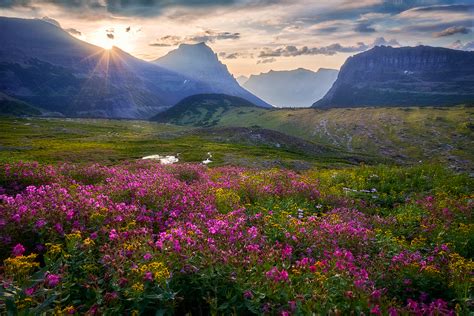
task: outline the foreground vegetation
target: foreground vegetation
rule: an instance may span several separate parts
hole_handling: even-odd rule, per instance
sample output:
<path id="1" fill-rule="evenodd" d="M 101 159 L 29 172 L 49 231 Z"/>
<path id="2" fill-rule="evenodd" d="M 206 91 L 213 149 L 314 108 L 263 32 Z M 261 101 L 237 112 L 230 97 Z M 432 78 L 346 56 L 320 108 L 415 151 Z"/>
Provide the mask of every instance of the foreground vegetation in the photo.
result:
<path id="1" fill-rule="evenodd" d="M 0 274 L 0 314 L 138 314 L 240 314 L 347 314 L 351 312 L 378 315 L 424 314 L 433 315 L 468 314 L 472 307 L 474 237 L 472 179 L 432 165 L 421 165 L 414 167 L 365 167 L 334 169 L 314 169 L 300 174 L 282 169 L 257 170 L 233 167 L 208 168 L 202 165 L 186 164 L 163 166 L 153 162 L 122 162 L 113 166 L 99 165 L 16 163 L 3 164 L 0 170 L 1 199 L 0 206 L 0 258 L 3 263 Z"/>

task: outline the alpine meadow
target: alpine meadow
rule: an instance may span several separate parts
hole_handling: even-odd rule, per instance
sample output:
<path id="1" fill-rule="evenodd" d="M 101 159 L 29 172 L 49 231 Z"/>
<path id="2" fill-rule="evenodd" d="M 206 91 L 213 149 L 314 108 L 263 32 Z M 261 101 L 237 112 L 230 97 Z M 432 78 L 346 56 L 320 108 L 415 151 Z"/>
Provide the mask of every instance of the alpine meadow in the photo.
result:
<path id="1" fill-rule="evenodd" d="M 224 0 L 126 0 L 0 0 L 0 315 L 199 315 L 315 315 L 461 316 L 474 314 L 474 3 L 466 0 Z"/>

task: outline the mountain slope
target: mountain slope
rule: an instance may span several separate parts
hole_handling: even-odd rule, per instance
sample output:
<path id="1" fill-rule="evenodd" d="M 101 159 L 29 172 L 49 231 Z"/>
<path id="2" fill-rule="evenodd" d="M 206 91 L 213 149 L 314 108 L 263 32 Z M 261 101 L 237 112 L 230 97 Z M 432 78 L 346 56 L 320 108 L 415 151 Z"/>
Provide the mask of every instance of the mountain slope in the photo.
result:
<path id="1" fill-rule="evenodd" d="M 0 115 L 15 116 L 37 116 L 42 114 L 43 112 L 42 110 L 32 106 L 27 103 L 14 98 L 12 98 L 0 92 Z"/>
<path id="2" fill-rule="evenodd" d="M 249 79 L 243 84 L 243 87 L 268 102 L 278 107 L 309 107 L 316 101 L 322 98 L 331 87 L 337 77 L 338 71 L 331 69 L 320 69 L 316 72 L 306 69 L 300 68 L 295 70 L 283 71 L 271 71 L 267 73 L 262 73 L 258 75 L 251 75 Z"/>
<path id="3" fill-rule="evenodd" d="M 379 46 L 349 58 L 342 67 L 335 83 L 323 99 L 315 103 L 314 107 L 344 107 L 371 106 L 452 105 L 474 101 L 474 52 L 462 51 L 443 48 L 423 46 L 395 48 L 383 46 Z"/>
<path id="4" fill-rule="evenodd" d="M 209 91 L 209 86 L 205 83 L 194 80 L 133 57 L 117 48 L 106 50 L 79 40 L 73 37 L 59 27 L 41 20 L 9 18 L 1 17 L 0 54 L 0 92 L 50 111 L 59 112 L 69 116 L 107 117 L 124 118 L 147 118 L 168 108 L 186 96 Z"/>
<path id="5" fill-rule="evenodd" d="M 230 95 L 243 98 L 253 103 L 258 106 L 270 108 L 271 106 L 240 86 L 237 81 L 229 72 L 226 66 L 219 61 L 216 54 L 203 42 L 198 44 L 181 44 L 178 49 L 171 51 L 166 55 L 155 60 L 154 63 L 166 69 L 183 75 L 192 79 L 208 83 L 212 90 L 205 93 L 217 93 Z"/>
<path id="6" fill-rule="evenodd" d="M 151 119 L 155 121 L 175 124 L 180 125 L 205 126 L 211 126 L 216 123 L 209 119 L 216 116 L 224 115 L 227 112 L 233 109 L 244 108 L 258 108 L 256 105 L 242 98 L 238 97 L 221 94 L 202 94 L 190 96 L 184 99 L 171 108 L 157 115 Z"/>
<path id="7" fill-rule="evenodd" d="M 318 144 L 328 145 L 355 154 L 365 154 L 402 163 L 437 162 L 456 169 L 474 171 L 474 108 L 466 106 L 438 107 L 418 107 L 402 108 L 398 107 L 338 108 L 319 110 L 313 108 L 299 109 L 276 109 L 268 110 L 256 107 L 230 107 L 225 111 L 211 111 L 194 103 L 192 112 L 188 112 L 185 117 L 169 121 L 180 125 L 199 126 L 212 126 L 216 128 L 239 127 L 269 129 L 306 140 Z"/>

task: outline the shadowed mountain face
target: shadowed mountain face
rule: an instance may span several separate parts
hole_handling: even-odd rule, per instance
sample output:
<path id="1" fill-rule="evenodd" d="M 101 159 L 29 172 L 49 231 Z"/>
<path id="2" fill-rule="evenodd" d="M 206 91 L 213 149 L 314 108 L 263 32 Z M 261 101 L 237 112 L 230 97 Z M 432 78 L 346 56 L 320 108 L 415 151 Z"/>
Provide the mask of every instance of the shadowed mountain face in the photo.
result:
<path id="1" fill-rule="evenodd" d="M 208 93 L 226 94 L 243 98 L 261 107 L 266 107 L 270 108 L 272 106 L 241 87 L 237 81 L 229 72 L 226 66 L 219 61 L 216 54 L 203 42 L 198 44 L 181 44 L 178 49 L 171 51 L 166 55 L 154 61 L 154 63 L 166 69 L 183 75 L 192 79 L 205 82 L 209 84 L 211 89 Z"/>
<path id="2" fill-rule="evenodd" d="M 310 107 L 316 101 L 322 98 L 331 87 L 337 77 L 338 71 L 331 69 L 320 69 L 316 72 L 306 69 L 300 68 L 295 70 L 285 71 L 271 71 L 267 73 L 263 73 L 258 75 L 252 75 L 248 80 L 244 82 L 242 86 L 251 92 L 277 107 Z"/>
<path id="3" fill-rule="evenodd" d="M 472 102 L 474 101 L 474 52 L 471 52 L 424 46 L 396 48 L 380 46 L 354 56 L 348 59 L 342 67 L 336 81 L 324 98 L 312 105 L 316 107 L 341 107 L 378 106 L 449 105 Z"/>
<path id="4" fill-rule="evenodd" d="M 209 91 L 209 85 L 162 68 L 154 64 L 140 60 L 116 48 L 106 50 L 79 40 L 73 37 L 59 27 L 41 20 L 6 18 L 0 18 L 1 39 L 0 52 L 0 92 L 38 107 L 42 108 L 48 112 L 55 112 L 70 116 L 126 118 L 148 118 L 170 107 L 186 96 Z"/>

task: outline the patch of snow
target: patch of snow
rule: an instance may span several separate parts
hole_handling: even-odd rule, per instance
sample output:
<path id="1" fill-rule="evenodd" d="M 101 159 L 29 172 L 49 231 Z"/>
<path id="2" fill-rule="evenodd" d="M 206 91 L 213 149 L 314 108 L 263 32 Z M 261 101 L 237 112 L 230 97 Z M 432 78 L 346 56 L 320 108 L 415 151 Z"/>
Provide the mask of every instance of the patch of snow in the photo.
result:
<path id="1" fill-rule="evenodd" d="M 206 165 L 212 162 L 213 161 L 209 159 L 213 157 L 212 156 L 211 152 L 209 152 L 207 153 L 208 157 L 209 158 L 207 158 L 203 161 L 201 162 Z"/>
<path id="2" fill-rule="evenodd" d="M 177 163 L 180 160 L 175 156 L 168 156 L 154 155 L 150 155 L 142 158 L 144 160 L 159 160 L 161 165 L 162 164 L 165 165 Z"/>

